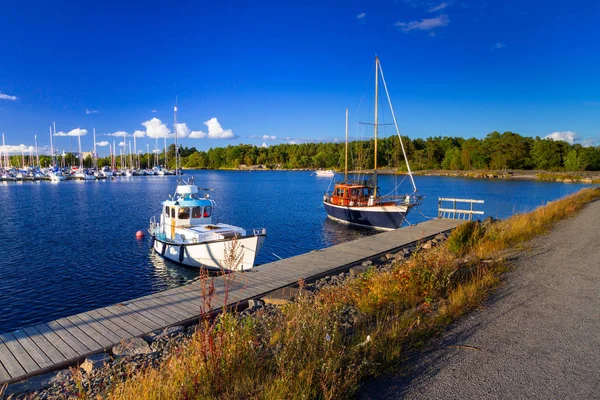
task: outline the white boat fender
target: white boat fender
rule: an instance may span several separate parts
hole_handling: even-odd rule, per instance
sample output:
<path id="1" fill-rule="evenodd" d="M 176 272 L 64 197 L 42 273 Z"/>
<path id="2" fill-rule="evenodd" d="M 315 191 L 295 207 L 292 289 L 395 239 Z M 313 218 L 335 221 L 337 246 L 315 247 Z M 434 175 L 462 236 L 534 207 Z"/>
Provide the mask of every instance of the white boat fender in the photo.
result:
<path id="1" fill-rule="evenodd" d="M 184 258 L 185 246 L 183 245 L 180 246 L 179 257 L 179 262 L 182 263 Z"/>

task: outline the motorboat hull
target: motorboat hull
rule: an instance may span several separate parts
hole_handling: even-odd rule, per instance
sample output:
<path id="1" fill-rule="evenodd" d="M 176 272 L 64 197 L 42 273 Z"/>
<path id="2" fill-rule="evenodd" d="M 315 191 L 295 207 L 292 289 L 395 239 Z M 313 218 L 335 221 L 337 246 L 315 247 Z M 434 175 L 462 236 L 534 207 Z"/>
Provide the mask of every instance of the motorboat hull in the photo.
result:
<path id="1" fill-rule="evenodd" d="M 160 235 L 156 236 L 152 236 L 154 251 L 164 258 L 172 262 L 186 266 L 196 268 L 204 268 L 212 270 L 247 270 L 252 268 L 255 262 L 256 256 L 263 246 L 266 237 L 266 233 L 262 234 L 256 234 L 243 237 L 234 238 L 205 242 L 195 243 L 176 241 L 161 239 Z M 227 265 L 226 259 L 231 253 L 234 241 L 237 240 L 238 265 Z"/>
<path id="2" fill-rule="evenodd" d="M 334 205 L 324 201 L 324 206 L 327 213 L 328 217 L 339 222 L 360 226 L 387 230 L 391 230 L 400 228 L 406 217 L 406 215 L 410 209 L 410 206 L 393 204 L 385 205 L 363 206 L 356 206 Z"/>

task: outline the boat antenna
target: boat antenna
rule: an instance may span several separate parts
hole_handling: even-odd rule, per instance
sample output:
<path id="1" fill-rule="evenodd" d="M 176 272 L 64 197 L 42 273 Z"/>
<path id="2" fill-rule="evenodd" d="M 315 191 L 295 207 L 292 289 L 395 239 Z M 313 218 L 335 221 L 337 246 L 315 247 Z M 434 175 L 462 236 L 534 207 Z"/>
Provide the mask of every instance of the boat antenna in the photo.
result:
<path id="1" fill-rule="evenodd" d="M 345 162 L 344 179 L 347 183 L 348 177 L 348 108 L 346 108 L 346 115 L 345 144 Z"/>
<path id="2" fill-rule="evenodd" d="M 392 105 L 391 99 L 388 91 L 383 72 L 380 63 L 379 65 L 379 70 L 381 74 L 382 80 L 390 108 L 396 130 L 397 134 L 399 138 L 403 154 L 407 167 L 414 192 L 417 192 L 417 190 L 411 169 L 409 163 L 400 133 L 394 111 Z"/>
<path id="3" fill-rule="evenodd" d="M 375 90 L 374 121 L 374 172 L 373 176 L 374 190 L 374 197 L 377 198 L 377 158 L 378 148 L 377 144 L 378 122 L 378 70 L 380 69 L 380 65 L 378 56 L 376 56 L 375 75 Z"/>

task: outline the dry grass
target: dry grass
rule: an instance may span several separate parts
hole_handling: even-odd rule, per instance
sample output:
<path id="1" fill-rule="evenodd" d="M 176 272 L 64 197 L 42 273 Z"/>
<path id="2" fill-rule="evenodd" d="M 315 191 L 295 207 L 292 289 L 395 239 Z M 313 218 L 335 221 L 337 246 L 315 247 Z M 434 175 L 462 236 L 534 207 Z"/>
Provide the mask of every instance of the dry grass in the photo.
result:
<path id="1" fill-rule="evenodd" d="M 268 322 L 250 317 L 242 318 L 226 311 L 214 322 L 206 318 L 188 344 L 177 351 L 158 369 L 150 369 L 131 377 L 105 395 L 110 399 L 335 399 L 351 397 L 358 387 L 360 380 L 398 365 L 402 360 L 407 349 L 421 345 L 426 339 L 463 314 L 479 306 L 493 287 L 499 283 L 502 266 L 501 262 L 490 262 L 499 252 L 547 231 L 554 222 L 574 214 L 585 204 L 600 197 L 600 188 L 588 189 L 540 208 L 531 213 L 519 215 L 489 226 L 473 223 L 457 230 L 445 244 L 427 251 L 418 251 L 407 261 L 398 264 L 389 272 L 370 271 L 343 286 L 326 288 L 315 295 L 305 293 L 295 302 L 283 307 L 278 318 Z M 349 328 L 343 316 L 350 309 L 355 315 Z"/>

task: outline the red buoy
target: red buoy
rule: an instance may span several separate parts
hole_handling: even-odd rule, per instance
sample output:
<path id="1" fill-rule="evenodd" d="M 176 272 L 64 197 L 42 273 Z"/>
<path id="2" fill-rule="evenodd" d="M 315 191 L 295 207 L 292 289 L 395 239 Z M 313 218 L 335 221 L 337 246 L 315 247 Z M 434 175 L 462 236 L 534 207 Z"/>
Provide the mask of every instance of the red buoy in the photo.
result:
<path id="1" fill-rule="evenodd" d="M 136 232 L 136 238 L 139 239 L 143 238 L 144 236 L 144 232 L 141 230 L 140 230 Z"/>

